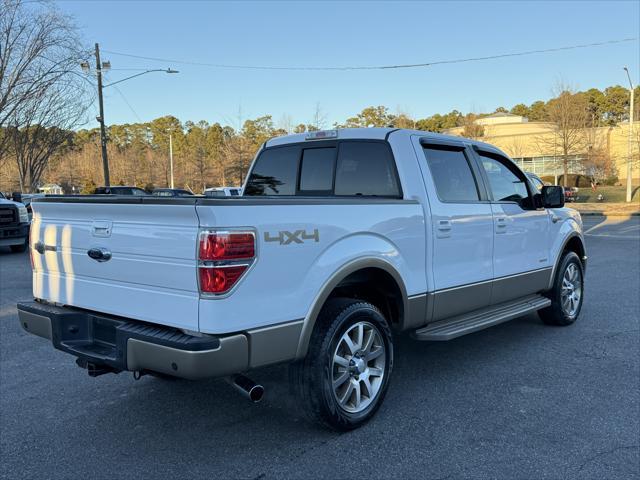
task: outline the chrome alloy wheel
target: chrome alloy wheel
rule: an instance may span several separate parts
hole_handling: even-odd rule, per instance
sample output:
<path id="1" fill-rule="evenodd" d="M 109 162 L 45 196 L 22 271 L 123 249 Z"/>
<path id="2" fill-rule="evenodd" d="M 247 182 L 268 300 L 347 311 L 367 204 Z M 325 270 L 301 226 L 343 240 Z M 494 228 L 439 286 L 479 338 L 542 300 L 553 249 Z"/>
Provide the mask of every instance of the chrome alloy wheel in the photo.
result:
<path id="1" fill-rule="evenodd" d="M 564 312 L 568 317 L 573 317 L 578 311 L 582 294 L 582 276 L 578 266 L 574 263 L 569 263 L 565 271 L 562 279 L 561 294 L 561 305 Z"/>
<path id="2" fill-rule="evenodd" d="M 351 326 L 342 336 L 338 342 L 333 357 L 331 371 L 332 390 L 335 398 L 341 408 L 350 413 L 358 413 L 367 408 L 375 399 L 381 388 L 385 371 L 387 357 L 385 344 L 379 330 L 371 323 L 364 321 L 360 321 Z"/>

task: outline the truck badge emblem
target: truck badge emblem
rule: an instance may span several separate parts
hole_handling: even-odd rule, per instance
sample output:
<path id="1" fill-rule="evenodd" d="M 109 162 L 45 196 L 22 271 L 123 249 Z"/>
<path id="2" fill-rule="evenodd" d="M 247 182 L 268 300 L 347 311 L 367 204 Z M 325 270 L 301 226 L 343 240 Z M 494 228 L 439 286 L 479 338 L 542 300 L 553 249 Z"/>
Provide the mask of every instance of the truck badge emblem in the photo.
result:
<path id="1" fill-rule="evenodd" d="M 265 242 L 279 242 L 280 245 L 288 245 L 292 243 L 302 244 L 307 240 L 314 240 L 316 243 L 319 242 L 319 233 L 318 229 L 314 229 L 311 233 L 307 233 L 306 230 L 297 230 L 293 232 L 285 231 L 281 231 L 276 235 L 272 236 L 269 232 L 264 232 L 264 238 Z"/>

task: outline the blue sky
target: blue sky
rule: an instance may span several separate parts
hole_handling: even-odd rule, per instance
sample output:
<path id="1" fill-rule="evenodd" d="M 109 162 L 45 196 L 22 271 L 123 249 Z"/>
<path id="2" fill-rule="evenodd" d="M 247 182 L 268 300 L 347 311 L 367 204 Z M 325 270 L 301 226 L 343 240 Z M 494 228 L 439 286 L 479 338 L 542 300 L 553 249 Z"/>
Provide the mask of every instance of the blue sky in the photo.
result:
<path id="1" fill-rule="evenodd" d="M 640 2 L 603 1 L 537 2 L 321 2 L 101 1 L 57 0 L 58 7 L 75 17 L 87 44 L 99 42 L 103 50 L 189 61 L 234 64 L 286 66 L 331 66 L 416 63 L 558 47 L 640 36 Z M 497 107 L 549 98 L 558 80 L 582 89 L 628 83 L 622 67 L 628 64 L 635 84 L 639 81 L 640 48 L 638 40 L 628 43 L 529 56 L 401 70 L 365 71 L 274 71 L 221 69 L 129 58 L 105 52 L 102 57 L 112 62 L 111 82 L 133 73 L 115 68 L 174 68 L 180 70 L 179 75 L 151 74 L 118 85 L 132 110 L 117 91 L 110 89 L 104 102 L 108 124 L 145 121 L 170 113 L 183 120 L 202 120 L 237 125 L 240 111 L 242 120 L 271 113 L 277 125 L 287 114 L 293 123 L 309 123 L 319 102 L 329 126 L 371 105 L 384 105 L 419 118 L 456 109 L 466 112 L 492 111 Z"/>

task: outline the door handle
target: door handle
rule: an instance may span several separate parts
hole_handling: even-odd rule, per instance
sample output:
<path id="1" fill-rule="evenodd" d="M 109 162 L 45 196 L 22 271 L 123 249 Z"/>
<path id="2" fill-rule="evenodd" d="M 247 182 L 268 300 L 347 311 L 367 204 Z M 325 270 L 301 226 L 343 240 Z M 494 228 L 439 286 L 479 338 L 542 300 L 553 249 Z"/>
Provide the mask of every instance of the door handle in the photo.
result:
<path id="1" fill-rule="evenodd" d="M 110 260 L 112 256 L 111 252 L 105 248 L 92 248 L 87 251 L 87 255 L 91 258 L 99 262 L 105 262 Z"/>
<path id="2" fill-rule="evenodd" d="M 449 238 L 451 235 L 452 224 L 451 224 L 450 220 L 438 220 L 437 223 L 437 238 Z"/>
<path id="3" fill-rule="evenodd" d="M 553 223 L 557 223 L 560 219 L 561 218 L 555 215 L 552 215 L 551 219 Z"/>
<path id="4" fill-rule="evenodd" d="M 448 220 L 439 220 L 438 223 L 438 230 L 443 231 L 450 231 L 451 229 L 451 222 Z"/>
<path id="5" fill-rule="evenodd" d="M 496 220 L 496 233 L 498 234 L 505 233 L 506 231 L 507 224 L 506 219 L 506 217 L 497 217 Z"/>

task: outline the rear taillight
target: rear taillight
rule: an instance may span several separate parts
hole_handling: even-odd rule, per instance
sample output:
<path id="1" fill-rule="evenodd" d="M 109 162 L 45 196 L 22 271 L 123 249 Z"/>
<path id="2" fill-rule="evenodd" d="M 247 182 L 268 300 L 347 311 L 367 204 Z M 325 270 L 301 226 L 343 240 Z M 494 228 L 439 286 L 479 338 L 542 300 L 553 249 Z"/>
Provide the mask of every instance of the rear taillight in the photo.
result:
<path id="1" fill-rule="evenodd" d="M 198 248 L 198 279 L 201 292 L 207 294 L 221 295 L 229 292 L 249 268 L 255 259 L 255 234 L 251 231 L 227 231 L 205 230 L 200 233 Z"/>
<path id="2" fill-rule="evenodd" d="M 200 260 L 232 260 L 253 258 L 255 253 L 255 235 L 251 232 L 205 232 L 201 232 L 199 249 Z"/>
<path id="3" fill-rule="evenodd" d="M 219 294 L 229 291 L 238 280 L 248 267 L 248 265 L 240 265 L 236 266 L 212 267 L 199 267 L 200 281 L 200 287 L 203 292 Z"/>

